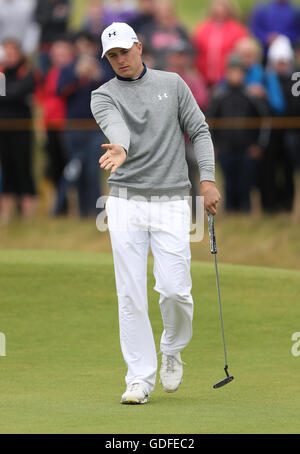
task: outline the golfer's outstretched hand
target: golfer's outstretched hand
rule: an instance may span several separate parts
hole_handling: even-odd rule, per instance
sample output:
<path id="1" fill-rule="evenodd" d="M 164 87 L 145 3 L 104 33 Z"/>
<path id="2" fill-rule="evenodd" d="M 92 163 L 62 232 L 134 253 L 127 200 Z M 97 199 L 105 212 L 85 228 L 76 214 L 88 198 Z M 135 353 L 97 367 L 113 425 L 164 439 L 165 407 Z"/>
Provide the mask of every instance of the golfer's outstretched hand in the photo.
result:
<path id="1" fill-rule="evenodd" d="M 213 215 L 215 215 L 217 211 L 217 203 L 220 201 L 221 197 L 219 192 L 214 182 L 206 181 L 201 181 L 200 195 L 204 197 L 204 206 L 205 210 L 209 210 Z"/>
<path id="2" fill-rule="evenodd" d="M 123 164 L 126 159 L 127 154 L 124 148 L 118 144 L 112 144 L 102 144 L 101 147 L 107 150 L 99 160 L 100 166 L 102 169 L 103 167 L 105 171 L 111 169 L 111 173 L 114 173 L 118 167 L 119 167 Z"/>

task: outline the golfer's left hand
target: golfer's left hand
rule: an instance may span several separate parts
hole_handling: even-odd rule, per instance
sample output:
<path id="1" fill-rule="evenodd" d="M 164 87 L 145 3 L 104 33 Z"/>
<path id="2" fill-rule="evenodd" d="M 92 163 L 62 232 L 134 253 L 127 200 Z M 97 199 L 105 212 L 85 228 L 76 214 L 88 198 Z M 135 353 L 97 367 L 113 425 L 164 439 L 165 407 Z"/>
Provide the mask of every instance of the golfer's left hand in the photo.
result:
<path id="1" fill-rule="evenodd" d="M 107 150 L 105 154 L 99 159 L 100 167 L 103 168 L 105 169 L 103 170 L 107 170 L 111 169 L 111 173 L 114 173 L 118 167 L 119 167 L 123 164 L 126 159 L 127 155 L 125 149 L 121 146 L 118 144 L 103 144 L 102 147 L 103 148 Z"/>
<path id="2" fill-rule="evenodd" d="M 214 182 L 206 181 L 202 181 L 200 187 L 200 195 L 204 197 L 204 206 L 205 210 L 209 210 L 213 215 L 215 215 L 217 211 L 217 203 L 220 201 L 221 197 L 219 192 Z"/>

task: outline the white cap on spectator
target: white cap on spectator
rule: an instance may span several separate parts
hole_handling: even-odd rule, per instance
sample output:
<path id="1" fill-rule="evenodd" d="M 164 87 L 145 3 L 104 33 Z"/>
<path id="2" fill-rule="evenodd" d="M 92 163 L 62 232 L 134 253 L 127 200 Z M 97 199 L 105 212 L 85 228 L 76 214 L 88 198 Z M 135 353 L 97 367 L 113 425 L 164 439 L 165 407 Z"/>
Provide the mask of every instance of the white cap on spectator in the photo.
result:
<path id="1" fill-rule="evenodd" d="M 121 48 L 130 49 L 135 42 L 139 42 L 138 38 L 135 32 L 132 27 L 125 23 L 118 22 L 114 22 L 104 30 L 101 36 L 102 46 L 103 50 L 102 54 L 102 58 L 110 49 L 115 48 Z"/>
<path id="2" fill-rule="evenodd" d="M 268 53 L 268 59 L 270 63 L 278 63 L 276 62 L 283 61 L 288 62 L 292 61 L 294 57 L 294 53 L 289 38 L 283 35 L 279 35 L 272 43 L 269 48 Z"/>

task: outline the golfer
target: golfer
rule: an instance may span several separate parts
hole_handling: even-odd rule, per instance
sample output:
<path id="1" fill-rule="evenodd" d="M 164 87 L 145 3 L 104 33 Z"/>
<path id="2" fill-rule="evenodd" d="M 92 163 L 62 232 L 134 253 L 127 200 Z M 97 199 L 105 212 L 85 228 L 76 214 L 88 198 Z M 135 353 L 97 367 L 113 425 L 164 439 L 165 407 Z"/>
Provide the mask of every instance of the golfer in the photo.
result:
<path id="1" fill-rule="evenodd" d="M 99 161 L 101 168 L 111 172 L 108 182 L 110 189 L 106 207 L 113 254 L 118 301 L 121 350 L 128 368 L 126 378 L 127 387 L 121 399 L 123 404 L 139 404 L 146 403 L 155 385 L 157 366 L 157 355 L 148 312 L 147 285 L 147 257 L 151 248 L 154 260 L 155 289 L 160 295 L 159 303 L 164 327 L 160 344 L 162 359 L 160 371 L 160 382 L 166 392 L 175 392 L 182 381 L 183 367 L 180 353 L 190 341 L 192 334 L 193 302 L 191 291 L 190 261 L 191 257 L 189 240 L 190 222 L 190 207 L 188 201 L 191 186 L 185 156 L 185 133 L 193 144 L 200 172 L 201 194 L 204 198 L 204 207 L 215 214 L 220 195 L 215 185 L 214 157 L 213 146 L 207 123 L 190 90 L 178 74 L 155 70 L 147 68 L 142 60 L 142 45 L 133 29 L 125 23 L 113 23 L 102 32 L 103 57 L 107 58 L 117 76 L 92 92 L 91 108 L 96 121 L 110 143 L 101 145 L 106 150 Z"/>

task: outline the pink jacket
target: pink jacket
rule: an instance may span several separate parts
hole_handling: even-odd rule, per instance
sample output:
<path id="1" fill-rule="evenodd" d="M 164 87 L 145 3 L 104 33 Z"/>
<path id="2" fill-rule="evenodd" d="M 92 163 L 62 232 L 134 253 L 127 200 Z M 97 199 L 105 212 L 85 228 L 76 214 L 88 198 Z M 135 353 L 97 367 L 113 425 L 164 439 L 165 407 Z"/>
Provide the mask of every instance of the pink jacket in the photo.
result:
<path id="1" fill-rule="evenodd" d="M 196 52 L 196 59 L 195 63 L 197 68 L 209 84 L 214 84 L 222 79 L 225 74 L 226 64 L 226 60 L 233 48 L 236 42 L 249 34 L 246 28 L 241 24 L 233 19 L 229 19 L 223 22 L 219 22 L 209 19 L 198 25 L 193 36 L 193 42 Z"/>

